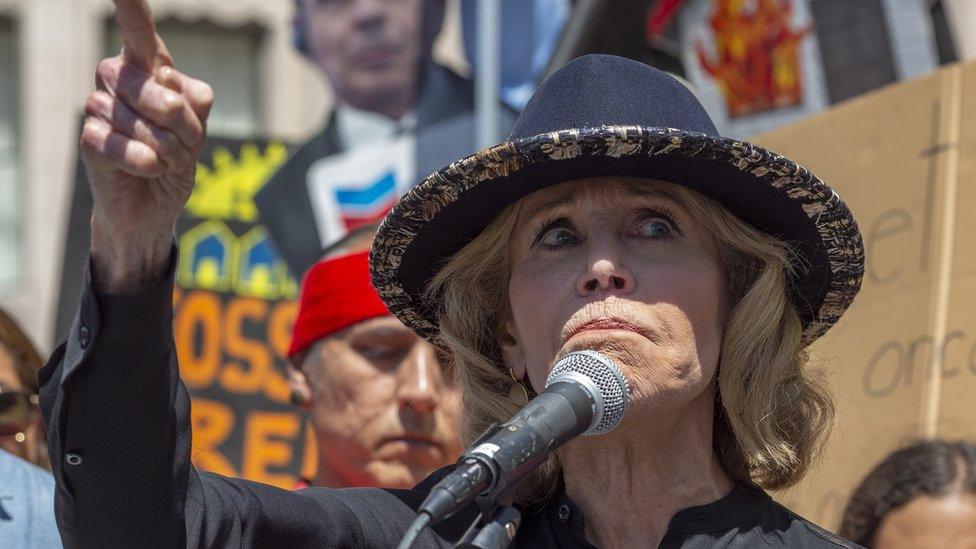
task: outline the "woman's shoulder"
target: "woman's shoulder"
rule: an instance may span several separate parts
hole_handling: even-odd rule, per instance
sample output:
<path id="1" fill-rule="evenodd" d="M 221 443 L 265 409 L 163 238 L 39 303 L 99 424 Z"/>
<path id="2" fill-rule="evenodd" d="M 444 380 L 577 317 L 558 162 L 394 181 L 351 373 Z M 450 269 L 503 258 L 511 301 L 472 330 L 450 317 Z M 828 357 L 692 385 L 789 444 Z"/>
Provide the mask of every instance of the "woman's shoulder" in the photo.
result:
<path id="1" fill-rule="evenodd" d="M 808 520 L 786 507 L 770 498 L 769 509 L 761 518 L 778 524 L 785 545 L 791 547 L 814 548 L 861 548 L 861 546 L 851 541 L 845 539 Z"/>
<path id="2" fill-rule="evenodd" d="M 711 546 L 746 547 L 851 548 L 861 547 L 813 523 L 772 499 L 763 489 L 751 483 L 738 483 L 728 495 L 713 503 L 680 511 L 672 520 L 668 528 L 676 534 L 682 534 L 690 546 L 697 546 L 699 541 L 711 540 Z"/>

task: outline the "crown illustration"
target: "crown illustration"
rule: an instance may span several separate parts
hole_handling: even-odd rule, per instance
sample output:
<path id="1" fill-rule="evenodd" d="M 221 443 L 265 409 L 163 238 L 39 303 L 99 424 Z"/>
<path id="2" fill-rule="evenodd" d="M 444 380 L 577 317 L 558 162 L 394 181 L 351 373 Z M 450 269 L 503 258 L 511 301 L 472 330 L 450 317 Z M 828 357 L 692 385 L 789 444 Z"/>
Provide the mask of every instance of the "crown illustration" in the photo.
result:
<path id="1" fill-rule="evenodd" d="M 235 156 L 229 149 L 223 146 L 216 147 L 212 152 L 210 165 L 198 162 L 195 188 L 186 206 L 187 213 L 196 217 L 214 219 L 235 220 L 252 223 L 258 220 L 258 213 L 253 198 L 273 173 L 287 159 L 287 150 L 283 143 L 277 142 L 269 142 L 262 151 L 255 143 L 245 143 L 241 146 L 239 155 Z"/>

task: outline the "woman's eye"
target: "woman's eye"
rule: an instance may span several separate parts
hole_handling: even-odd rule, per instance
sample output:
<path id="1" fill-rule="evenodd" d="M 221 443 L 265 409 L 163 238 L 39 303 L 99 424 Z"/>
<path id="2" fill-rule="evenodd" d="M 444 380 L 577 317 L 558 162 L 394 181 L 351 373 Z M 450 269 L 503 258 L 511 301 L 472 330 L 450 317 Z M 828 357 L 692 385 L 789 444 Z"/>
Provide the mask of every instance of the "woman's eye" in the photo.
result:
<path id="1" fill-rule="evenodd" d="M 546 248 L 557 248 L 574 245 L 579 243 L 579 238 L 573 232 L 566 228 L 555 228 L 546 232 L 539 240 Z"/>
<path id="2" fill-rule="evenodd" d="M 671 235 L 673 231 L 672 225 L 668 221 L 658 218 L 645 220 L 639 227 L 638 232 L 640 236 L 653 239 L 665 238 Z"/>

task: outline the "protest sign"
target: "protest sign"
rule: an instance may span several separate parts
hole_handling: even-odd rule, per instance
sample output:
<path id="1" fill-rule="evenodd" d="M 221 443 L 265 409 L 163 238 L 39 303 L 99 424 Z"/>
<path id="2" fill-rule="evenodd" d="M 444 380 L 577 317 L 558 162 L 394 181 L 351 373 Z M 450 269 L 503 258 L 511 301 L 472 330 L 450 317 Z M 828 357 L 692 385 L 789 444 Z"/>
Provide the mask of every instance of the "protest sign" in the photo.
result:
<path id="1" fill-rule="evenodd" d="M 304 415 L 289 404 L 289 390 L 284 375 L 284 365 L 296 311 L 298 285 L 275 250 L 267 230 L 260 222 L 252 197 L 287 156 L 287 148 L 279 142 L 245 142 L 211 139 L 199 162 L 196 187 L 177 226 L 180 255 L 177 267 L 173 328 L 182 377 L 192 397 L 193 462 L 199 468 L 231 476 L 239 476 L 287 488 L 294 486 L 299 471 L 312 476 L 316 462 L 311 430 Z"/>
<path id="2" fill-rule="evenodd" d="M 801 163 L 837 190 L 857 217 L 865 242 L 866 268 L 861 292 L 841 322 L 811 348 L 813 363 L 827 373 L 838 406 L 837 423 L 823 458 L 798 486 L 777 496 L 800 514 L 831 529 L 838 527 L 846 500 L 867 472 L 890 452 L 920 437 L 976 438 L 976 410 L 971 395 L 976 393 L 976 244 L 971 236 L 976 233 L 976 116 L 976 64 L 958 65 L 851 100 L 825 113 L 752 139 Z"/>
<path id="3" fill-rule="evenodd" d="M 179 245 L 174 302 L 173 332 L 183 378 L 192 398 L 192 461 L 199 469 L 256 480 L 286 488 L 292 488 L 300 475 L 313 477 L 317 459 L 314 438 L 305 414 L 289 404 L 289 390 L 284 377 L 284 363 L 296 310 L 298 283 L 289 273 L 259 219 L 252 197 L 289 154 L 285 144 L 260 140 L 244 141 L 211 137 L 199 160 L 196 187 L 177 225 L 176 239 Z M 88 249 L 88 227 L 92 198 L 79 160 L 67 238 L 57 332 L 62 339 L 76 311 L 81 283 L 81 265 Z"/>

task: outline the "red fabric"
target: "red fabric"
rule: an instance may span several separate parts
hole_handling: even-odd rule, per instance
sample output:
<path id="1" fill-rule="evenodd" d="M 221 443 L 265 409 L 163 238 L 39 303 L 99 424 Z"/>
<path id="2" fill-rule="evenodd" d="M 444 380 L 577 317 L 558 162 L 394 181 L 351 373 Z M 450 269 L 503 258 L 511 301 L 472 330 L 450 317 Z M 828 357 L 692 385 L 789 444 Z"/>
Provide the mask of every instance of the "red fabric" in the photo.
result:
<path id="1" fill-rule="evenodd" d="M 288 353 L 289 357 L 304 350 L 317 340 L 364 320 L 389 315 L 388 310 L 371 284 L 368 262 L 368 251 L 318 261 L 306 274 L 302 284 L 299 308 Z"/>
<path id="2" fill-rule="evenodd" d="M 660 38 L 676 11 L 680 6 L 683 0 L 657 0 L 647 13 L 645 35 L 650 42 Z"/>

